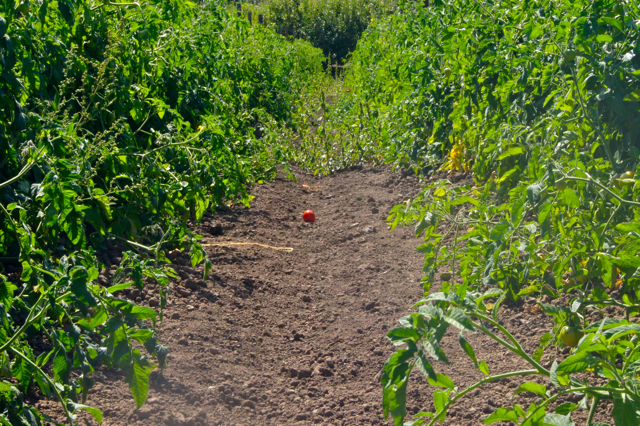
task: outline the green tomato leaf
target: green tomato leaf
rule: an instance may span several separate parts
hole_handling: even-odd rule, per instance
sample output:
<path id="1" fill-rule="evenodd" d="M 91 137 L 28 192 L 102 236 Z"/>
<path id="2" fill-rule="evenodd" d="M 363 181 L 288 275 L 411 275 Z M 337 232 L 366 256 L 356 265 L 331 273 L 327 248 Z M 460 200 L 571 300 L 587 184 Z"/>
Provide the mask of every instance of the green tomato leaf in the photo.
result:
<path id="1" fill-rule="evenodd" d="M 635 425 L 640 424 L 640 403 L 626 394 L 616 394 L 613 395 L 614 408 L 613 406 L 612 416 L 616 425 Z"/>
<path id="2" fill-rule="evenodd" d="M 462 332 L 460 332 L 459 337 L 459 342 L 461 346 L 464 351 L 471 359 L 474 363 L 477 369 L 478 367 L 478 362 L 475 353 L 472 346 L 469 343 L 464 337 Z"/>
<path id="3" fill-rule="evenodd" d="M 145 358 L 141 356 L 139 350 L 136 349 L 134 353 L 133 362 L 133 370 L 131 375 L 129 378 L 129 387 L 136 403 L 138 410 L 145 402 L 147 397 L 149 384 L 149 379 L 151 371 L 156 367 L 149 363 Z"/>
<path id="4" fill-rule="evenodd" d="M 132 281 L 124 283 L 123 283 L 112 286 L 107 288 L 107 291 L 111 294 L 112 294 L 118 291 L 124 290 L 132 286 L 135 283 Z"/>
<path id="5" fill-rule="evenodd" d="M 12 304 L 14 292 L 19 288 L 9 281 L 8 281 L 2 276 L 0 276 L 0 303 L 4 304 L 4 309 L 8 310 Z"/>
<path id="6" fill-rule="evenodd" d="M 462 331 L 476 331 L 471 322 L 471 321 L 461 308 L 454 308 L 449 312 L 445 313 L 443 319 L 448 323 L 452 325 Z"/>
<path id="7" fill-rule="evenodd" d="M 566 359 L 559 365 L 557 369 L 558 373 L 571 373 L 575 372 L 584 371 L 593 364 L 593 357 L 586 351 L 582 351 L 570 356 Z M 597 364 L 597 359 L 595 361 Z"/>
<path id="8" fill-rule="evenodd" d="M 494 423 L 500 421 L 505 421 L 517 423 L 518 419 L 518 416 L 515 410 L 502 407 L 500 407 L 489 416 L 483 419 L 483 423 L 488 424 Z"/>
<path id="9" fill-rule="evenodd" d="M 430 380 L 437 381 L 437 375 L 423 351 L 421 348 L 416 354 L 415 359 L 415 364 L 422 373 Z"/>
<path id="10" fill-rule="evenodd" d="M 86 410 L 100 425 L 102 422 L 103 417 L 102 412 L 100 409 L 81 404 L 76 403 L 70 400 L 67 400 L 67 406 L 70 407 L 72 412 L 74 413 L 79 410 Z"/>
<path id="11" fill-rule="evenodd" d="M 574 426 L 575 424 L 571 419 L 569 415 L 564 415 L 551 413 L 545 415 L 544 420 L 544 426 Z"/>
<path id="12" fill-rule="evenodd" d="M 576 410 L 578 407 L 578 405 L 574 403 L 568 402 L 560 405 L 555 408 L 555 413 L 565 415 L 569 414 Z"/>
<path id="13" fill-rule="evenodd" d="M 437 372 L 436 376 L 436 380 L 431 379 L 428 379 L 430 385 L 432 386 L 443 387 L 449 389 L 453 389 L 455 388 L 455 384 L 453 380 L 447 376 Z"/>
<path id="14" fill-rule="evenodd" d="M 443 411 L 438 418 L 440 422 L 443 422 L 446 417 L 447 411 L 445 407 L 449 400 L 448 394 L 445 391 L 437 390 L 433 393 L 435 412 L 436 410 L 436 414 L 441 411 Z"/>
<path id="15" fill-rule="evenodd" d="M 410 327 L 398 327 L 389 331 L 387 335 L 389 339 L 394 345 L 398 345 L 403 344 L 406 340 L 410 340 L 417 341 L 422 337 L 416 328 Z"/>
<path id="16" fill-rule="evenodd" d="M 528 382 L 521 384 L 512 396 L 512 398 L 520 393 L 525 392 L 532 392 L 544 397 L 547 390 L 546 386 L 542 385 L 532 382 Z"/>

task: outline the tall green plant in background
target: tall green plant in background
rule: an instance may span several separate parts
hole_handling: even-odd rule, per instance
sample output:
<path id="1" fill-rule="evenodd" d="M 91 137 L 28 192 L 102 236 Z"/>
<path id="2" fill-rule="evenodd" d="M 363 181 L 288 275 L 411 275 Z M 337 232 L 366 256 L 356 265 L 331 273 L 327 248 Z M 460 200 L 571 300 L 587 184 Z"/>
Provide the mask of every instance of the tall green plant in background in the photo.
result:
<path id="1" fill-rule="evenodd" d="M 640 312 L 640 259 L 640 186 L 636 177 L 640 163 L 640 115 L 639 8 L 634 2 L 607 0 L 578 1 L 476 2 L 456 0 L 435 2 L 430 9 L 403 3 L 406 14 L 381 20 L 369 27 L 354 53 L 345 86 L 352 90 L 330 107 L 318 132 L 309 132 L 300 161 L 329 169 L 354 161 L 384 161 L 428 174 L 442 167 L 453 172 L 473 173 L 475 187 L 446 188 L 446 180 L 430 185 L 418 197 L 392 210 L 390 220 L 395 225 L 416 223 L 416 234 L 426 241 L 417 249 L 425 254 L 425 297 L 388 337 L 400 348 L 386 363 L 382 378 L 385 411 L 399 426 L 405 420 L 406 392 L 411 372 L 417 367 L 438 390 L 434 391 L 434 411 L 421 412 L 411 424 L 432 424 L 445 418 L 449 406 L 474 389 L 509 376 L 546 375 L 548 384 L 526 383 L 517 390 L 537 393 L 540 399 L 528 406 L 499 407 L 485 422 L 510 421 L 522 425 L 571 424 L 571 412 L 588 407 L 590 424 L 602 400 L 613 400 L 613 421 L 619 425 L 640 423 L 640 396 L 638 392 L 639 328 L 629 320 Z M 540 309 L 554 318 L 554 328 L 540 338 L 540 348 L 528 354 L 513 335 L 498 322 L 501 305 L 543 295 L 569 302 L 539 303 Z M 460 329 L 460 345 L 478 368 L 479 381 L 466 389 L 459 389 L 451 379 L 436 372 L 436 362 L 450 362 L 439 343 L 450 325 Z M 463 333 L 482 332 L 531 365 L 529 369 L 492 376 L 489 366 L 478 358 Z M 571 356 L 543 365 L 542 357 L 558 357 L 553 345 L 570 345 Z M 443 268 L 448 269 L 439 293 L 429 295 L 431 283 Z M 573 392 L 583 401 L 554 407 L 554 402 Z M 612 316 L 611 305 L 619 309 L 613 318 L 593 321 L 593 311 Z M 594 381 L 578 374 L 593 370 L 598 377 Z"/>
<path id="2" fill-rule="evenodd" d="M 524 157 L 511 150 L 510 161 L 498 161 L 509 149 L 535 144 L 558 147 L 582 145 L 585 150 L 593 148 L 593 154 L 604 157 L 618 174 L 634 164 L 631 159 L 638 157 L 637 102 L 634 94 L 637 90 L 635 6 L 611 2 L 527 2 L 519 6 L 472 4 L 461 2 L 435 2 L 432 9 L 424 9 L 409 1 L 402 5 L 407 13 L 376 20 L 365 33 L 352 57 L 344 86 L 352 91 L 334 105 L 325 116 L 324 134 L 341 135 L 329 154 L 337 159 L 349 152 L 366 160 L 378 158 L 384 161 L 427 171 L 436 169 L 447 156 L 450 169 L 470 170 L 472 166 L 480 181 L 486 180 L 499 164 L 501 179 L 517 179 L 518 175 L 504 173 Z M 322 137 L 310 135 L 307 163 L 318 161 L 313 146 L 322 144 Z M 555 134 L 543 133 L 546 128 L 560 129 L 566 123 L 572 129 Z M 536 130 L 543 135 L 534 137 Z"/>
<path id="3" fill-rule="evenodd" d="M 200 221 L 206 211 L 230 199 L 249 203 L 246 186 L 275 176 L 277 165 L 287 165 L 288 151 L 260 138 L 264 127 L 277 120 L 284 128 L 297 111 L 299 98 L 306 89 L 324 80 L 321 51 L 302 41 L 289 42 L 263 26 L 250 27 L 245 20 L 228 17 L 222 3 L 197 4 L 180 0 L 122 4 L 87 0 L 0 1 L 0 303 L 0 423 L 40 425 L 40 413 L 24 403 L 23 395 L 32 387 L 60 401 L 70 423 L 78 409 L 87 409 L 100 422 L 101 412 L 84 405 L 93 370 L 102 363 L 122 369 L 138 407 L 145 403 L 151 370 L 164 366 L 167 349 L 159 343 L 155 332 L 156 320 L 161 318 L 172 270 L 165 265 L 164 249 L 189 249 L 193 266 L 205 260 L 205 277 L 211 266 L 187 225 L 188 220 Z M 112 283 L 97 282 L 102 266 L 95 253 L 117 239 L 128 248 Z M 160 311 L 136 305 L 118 296 L 132 285 L 141 289 L 145 282 L 155 283 L 160 289 Z M 35 340 L 46 342 L 44 349 L 33 349 Z"/>
<path id="4" fill-rule="evenodd" d="M 269 21 L 277 25 L 290 35 L 295 31 L 297 35 L 310 41 L 313 45 L 322 49 L 332 62 L 344 62 L 348 54 L 354 50 L 361 35 L 375 18 L 396 11 L 396 1 L 368 0 L 340 1 L 336 0 L 269 0 L 264 3 Z"/>

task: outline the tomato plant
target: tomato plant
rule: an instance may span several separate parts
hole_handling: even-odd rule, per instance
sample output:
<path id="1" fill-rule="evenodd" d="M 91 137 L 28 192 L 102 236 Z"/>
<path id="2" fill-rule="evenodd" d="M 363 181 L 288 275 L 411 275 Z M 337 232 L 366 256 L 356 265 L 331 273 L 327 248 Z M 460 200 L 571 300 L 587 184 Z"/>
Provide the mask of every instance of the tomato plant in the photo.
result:
<path id="1" fill-rule="evenodd" d="M 101 411 L 84 405 L 94 369 L 103 364 L 123 370 L 137 407 L 144 403 L 152 370 L 164 367 L 168 349 L 158 341 L 155 326 L 162 317 L 169 281 L 174 275 L 163 252 L 178 249 L 190 252 L 192 266 L 205 262 L 205 276 L 212 267 L 196 235 L 186 226 L 189 221 L 197 222 L 223 202 L 251 202 L 247 186 L 275 177 L 279 166 L 290 176 L 288 147 L 273 142 L 277 131 L 291 131 L 290 118 L 298 111 L 301 94 L 311 86 L 325 83 L 322 52 L 303 41 L 287 41 L 269 28 L 254 26 L 225 12 L 226 2 L 195 3 L 181 0 L 119 3 L 82 0 L 0 1 L 0 257 L 0 367 L 0 424 L 38 424 L 42 416 L 24 402 L 23 394 L 37 386 L 41 395 L 59 400 L 70 424 L 76 410 L 85 409 L 101 422 Z M 107 285 L 96 280 L 105 267 L 98 259 L 99 252 L 107 250 L 115 240 L 126 248 L 114 282 Z M 147 282 L 157 286 L 160 298 L 158 311 L 129 302 L 120 295 L 131 286 L 141 289 Z M 30 345 L 34 338 L 47 342 L 45 352 L 38 352 Z"/>
<path id="2" fill-rule="evenodd" d="M 582 397 L 581 407 L 590 407 L 590 422 L 602 399 L 613 399 L 613 421 L 619 425 L 640 421 L 635 367 L 638 330 L 629 320 L 639 314 L 640 185 L 636 181 L 640 152 L 638 128 L 631 124 L 640 119 L 637 43 L 639 10 L 633 3 L 608 0 L 568 2 L 545 0 L 515 4 L 507 2 L 477 3 L 454 0 L 434 2 L 429 9 L 412 2 L 400 2 L 404 12 L 371 24 L 354 52 L 345 84 L 354 90 L 334 104 L 325 116 L 322 128 L 306 137 L 307 162 L 326 169 L 356 161 L 387 162 L 428 176 L 441 169 L 473 176 L 473 184 L 451 186 L 449 181 L 432 179 L 416 197 L 392 210 L 388 220 L 393 227 L 415 224 L 416 235 L 425 240 L 417 249 L 425 256 L 424 301 L 388 337 L 400 347 L 386 364 L 382 380 L 386 413 L 399 425 L 405 420 L 406 387 L 414 366 L 429 378 L 431 384 L 445 388 L 434 393 L 435 412 L 421 414 L 412 421 L 421 425 L 445 419 L 447 407 L 467 393 L 436 373 L 436 363 L 450 361 L 439 347 L 439 340 L 449 325 L 495 337 L 532 366 L 532 370 L 507 374 L 547 376 L 550 384 L 544 388 L 525 384 L 541 396 L 531 407 L 501 407 L 484 422 L 503 420 L 524 424 L 569 424 L 571 410 L 548 412 L 547 404 L 572 391 Z M 525 353 L 508 329 L 497 327 L 498 335 L 481 324 L 495 321 L 503 304 L 517 305 L 522 298 L 543 297 L 569 301 L 538 305 L 554 320 L 554 328 L 541 337 L 540 347 L 532 354 Z M 562 342 L 564 326 L 579 328 L 585 334 L 568 357 L 557 361 L 557 367 L 543 368 L 538 358 L 553 351 L 553 342 Z M 624 312 L 624 319 L 610 318 L 598 323 L 589 322 L 588 312 L 614 306 Z M 605 384 L 578 381 L 573 375 L 590 369 L 607 379 Z M 484 378 L 474 386 L 489 386 L 495 378 L 479 360 L 476 364 Z M 428 294 L 436 277 L 444 271 L 446 278 L 436 295 Z M 467 354 L 473 354 L 465 339 L 459 339 Z"/>

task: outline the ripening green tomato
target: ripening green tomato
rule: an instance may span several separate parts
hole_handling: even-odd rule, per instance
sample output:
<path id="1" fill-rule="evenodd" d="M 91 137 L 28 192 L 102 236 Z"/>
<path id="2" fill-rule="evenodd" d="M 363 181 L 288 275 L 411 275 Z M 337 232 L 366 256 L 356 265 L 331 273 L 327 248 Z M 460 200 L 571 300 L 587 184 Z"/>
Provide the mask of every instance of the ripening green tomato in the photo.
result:
<path id="1" fill-rule="evenodd" d="M 451 279 L 452 275 L 451 272 L 445 272 L 441 274 L 440 275 L 440 276 L 443 281 L 447 281 Z"/>
<path id="2" fill-rule="evenodd" d="M 446 78 L 449 78 L 451 76 L 452 72 L 453 71 L 449 68 L 445 68 L 443 71 L 444 74 Z"/>
<path id="3" fill-rule="evenodd" d="M 17 8 L 17 9 L 21 14 L 26 15 L 30 13 L 31 7 L 29 3 L 30 2 L 21 2 Z"/>
<path id="4" fill-rule="evenodd" d="M 614 6 L 613 6 L 612 10 L 614 14 L 619 15 L 624 13 L 624 8 L 622 5 L 618 4 Z"/>
<path id="5" fill-rule="evenodd" d="M 562 341 L 566 346 L 571 347 L 576 347 L 584 335 L 585 334 L 576 327 L 570 326 L 564 326 L 560 333 L 560 337 Z"/>
<path id="6" fill-rule="evenodd" d="M 572 50 L 568 50 L 563 53 L 566 60 L 571 61 L 575 60 L 577 56 L 577 52 Z"/>
<path id="7" fill-rule="evenodd" d="M 581 284 L 583 284 L 587 282 L 588 280 L 588 276 L 586 275 L 581 275 L 577 277 L 576 276 L 576 281 Z"/>
<path id="8" fill-rule="evenodd" d="M 635 176 L 635 172 L 633 171 L 628 171 L 622 174 L 621 174 L 619 178 L 613 180 L 616 187 L 620 188 L 625 187 L 630 187 L 634 185 L 634 182 L 632 182 Z"/>
<path id="9" fill-rule="evenodd" d="M 576 276 L 575 279 L 578 283 L 583 284 L 587 282 L 589 277 L 589 271 L 585 269 L 581 269 L 583 270 L 579 271 L 579 275 Z"/>
<path id="10" fill-rule="evenodd" d="M 558 191 L 563 191 L 567 188 L 567 184 L 566 180 L 562 179 L 557 181 L 556 180 L 555 186 Z"/>

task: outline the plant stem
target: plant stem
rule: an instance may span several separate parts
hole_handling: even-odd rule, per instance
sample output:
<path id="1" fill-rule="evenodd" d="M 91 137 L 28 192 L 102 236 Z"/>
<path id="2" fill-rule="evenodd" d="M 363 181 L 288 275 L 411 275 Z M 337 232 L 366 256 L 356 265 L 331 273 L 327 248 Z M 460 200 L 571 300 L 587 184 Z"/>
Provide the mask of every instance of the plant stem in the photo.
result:
<path id="1" fill-rule="evenodd" d="M 15 348 L 12 347 L 8 349 L 20 358 L 21 358 L 40 374 L 47 382 L 53 390 L 58 398 L 61 404 L 70 425 L 73 426 L 73 418 L 70 413 L 62 396 L 59 389 L 55 386 L 54 382 L 50 379 L 48 375 L 43 372 L 37 365 L 26 356 Z"/>
<path id="2" fill-rule="evenodd" d="M 640 207 L 640 203 L 623 199 L 612 191 L 605 187 L 601 184 L 593 179 L 593 178 L 583 171 L 582 173 L 586 174 L 589 178 L 582 178 L 571 176 L 567 176 L 564 178 L 568 180 L 581 181 L 591 183 L 603 190 L 616 199 L 621 203 L 631 206 Z"/>
<path id="3" fill-rule="evenodd" d="M 14 341 L 20 337 L 24 332 L 45 310 L 44 307 L 37 315 L 33 316 L 34 311 L 35 311 L 40 303 L 44 298 L 44 294 L 42 294 L 31 309 L 27 318 L 24 324 L 15 332 L 13 336 L 6 341 L 0 348 L 0 353 L 8 349 Z"/>
<path id="4" fill-rule="evenodd" d="M 510 339 L 514 346 L 509 345 L 493 333 L 480 324 L 473 323 L 486 334 L 513 351 L 525 359 L 542 374 L 549 376 L 550 372 L 543 367 L 526 353 L 517 340 L 503 327 L 496 321 L 480 313 L 475 312 L 469 314 L 477 317 L 490 323 L 500 330 L 504 334 Z"/>
<path id="5" fill-rule="evenodd" d="M 537 370 L 524 370 L 520 371 L 512 372 L 489 377 L 486 378 L 470 386 L 462 392 L 458 393 L 451 399 L 447 402 L 443 408 L 434 415 L 434 417 L 428 425 L 428 426 L 432 426 L 445 411 L 454 403 L 460 398 L 475 389 L 481 386 L 486 383 L 493 381 L 515 376 L 531 375 L 542 374 Z"/>
<path id="6" fill-rule="evenodd" d="M 19 336 L 23 334 L 25 330 L 37 320 L 46 310 L 46 308 L 44 308 L 36 315 L 32 317 L 33 313 L 40 302 L 44 299 L 48 292 L 41 295 L 32 308 L 25 322 L 16 333 L 0 347 L 0 353 L 5 350 L 7 350 L 10 346 Z M 64 298 L 68 296 L 71 292 L 67 292 L 57 298 L 56 299 L 56 303 L 60 301 Z"/>
<path id="7" fill-rule="evenodd" d="M 0 188 L 9 185 L 18 180 L 27 173 L 36 163 L 36 161 L 32 159 L 32 160 L 27 163 L 17 175 L 7 181 L 0 183 Z M 37 158 L 44 149 L 42 149 L 33 157 Z"/>
<path id="8" fill-rule="evenodd" d="M 595 395 L 592 399 L 592 403 L 589 412 L 588 417 L 586 422 L 586 426 L 590 426 L 592 424 L 594 415 L 595 415 L 595 410 L 599 402 L 599 398 Z"/>
<path id="9" fill-rule="evenodd" d="M 567 394 L 567 393 L 580 392 L 586 391 L 588 387 L 582 387 L 580 388 L 574 388 L 560 392 L 547 399 L 539 404 L 520 424 L 524 424 L 540 409 L 544 407 L 549 403 L 554 401 L 561 396 Z"/>

